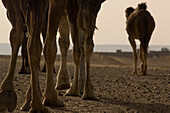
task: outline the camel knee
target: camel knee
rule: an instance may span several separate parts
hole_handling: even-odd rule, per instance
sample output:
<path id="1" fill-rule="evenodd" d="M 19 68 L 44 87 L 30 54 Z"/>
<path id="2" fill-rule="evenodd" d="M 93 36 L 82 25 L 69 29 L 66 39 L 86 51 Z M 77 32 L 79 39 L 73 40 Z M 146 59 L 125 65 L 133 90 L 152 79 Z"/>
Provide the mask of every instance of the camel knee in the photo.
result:
<path id="1" fill-rule="evenodd" d="M 52 40 L 54 41 L 47 41 L 45 44 L 44 49 L 43 53 L 44 51 L 44 56 L 45 60 L 55 59 L 56 53 L 57 53 L 57 49 L 56 40 Z"/>
<path id="2" fill-rule="evenodd" d="M 67 18 L 66 14 L 64 14 L 60 21 L 59 28 L 59 32 L 61 37 L 68 37 L 69 35 L 69 27 Z"/>
<path id="3" fill-rule="evenodd" d="M 133 52 L 133 56 L 135 63 L 137 62 L 138 58 L 137 53 L 135 52 Z"/>
<path id="4" fill-rule="evenodd" d="M 66 15 L 64 15 L 61 19 L 59 27 L 60 38 L 59 39 L 59 45 L 61 49 L 65 49 L 68 50 L 70 44 L 69 37 L 69 27 Z"/>
<path id="5" fill-rule="evenodd" d="M 69 48 L 70 44 L 69 38 L 61 37 L 59 39 L 59 44 L 61 53 L 65 53 L 66 54 Z M 70 36 L 65 36 L 68 37 Z"/>
<path id="6" fill-rule="evenodd" d="M 15 28 L 12 28 L 11 32 L 10 32 L 10 39 L 9 40 L 10 40 L 10 45 L 11 45 L 12 51 L 15 45 L 18 45 L 19 46 L 20 44 L 19 43 L 16 43 L 16 41 L 15 41 L 15 37 L 14 37 L 16 33 L 16 29 Z M 16 43 L 16 44 L 15 44 Z"/>
<path id="7" fill-rule="evenodd" d="M 11 32 L 10 33 L 10 42 L 12 49 L 12 51 L 15 47 L 19 48 L 22 44 L 23 39 L 24 35 L 24 32 L 19 30 L 15 28 L 12 28 Z"/>
<path id="8" fill-rule="evenodd" d="M 10 41 L 14 42 L 18 42 L 17 41 L 21 44 L 22 44 L 24 38 L 25 28 L 24 24 L 21 22 L 16 22 L 15 26 L 13 26 L 13 27 L 10 34 Z M 15 38 L 14 39 L 14 37 L 15 37 Z"/>
<path id="9" fill-rule="evenodd" d="M 40 55 L 41 53 L 42 48 L 42 44 L 40 40 L 35 41 L 33 43 L 33 41 L 29 43 L 31 44 L 28 44 L 28 52 L 31 56 L 36 55 Z M 35 38 L 36 38 L 36 37 L 35 36 Z"/>
<path id="10" fill-rule="evenodd" d="M 74 45 L 73 50 L 73 59 L 75 63 L 79 63 L 78 62 L 80 63 L 81 52 L 77 44 L 77 46 L 75 45 Z"/>
<path id="11" fill-rule="evenodd" d="M 25 35 L 22 43 L 21 53 L 24 58 L 28 56 L 27 53 L 27 45 L 28 37 L 25 37 Z"/>

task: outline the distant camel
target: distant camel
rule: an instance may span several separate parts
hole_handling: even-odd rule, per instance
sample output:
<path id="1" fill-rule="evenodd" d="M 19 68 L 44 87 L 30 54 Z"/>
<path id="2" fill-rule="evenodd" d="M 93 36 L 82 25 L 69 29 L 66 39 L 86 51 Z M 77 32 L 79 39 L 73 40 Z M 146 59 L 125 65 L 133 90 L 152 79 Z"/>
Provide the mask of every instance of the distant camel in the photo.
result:
<path id="1" fill-rule="evenodd" d="M 42 22 L 43 23 L 48 5 L 48 0 L 17 0 L 7 1 L 3 0 L 3 3 L 10 7 L 6 8 L 12 12 L 15 16 L 17 20 L 16 27 L 23 26 L 23 24 L 20 25 L 20 18 L 17 16 L 23 16 L 25 20 L 26 25 L 29 37 L 28 44 L 28 55 L 29 63 L 31 71 L 31 85 L 27 93 L 28 101 L 30 98 L 29 94 L 31 94 L 31 109 L 28 111 L 31 113 L 37 112 L 48 113 L 48 109 L 44 107 L 45 105 L 50 106 L 64 106 L 63 102 L 58 98 L 57 91 L 55 90 L 53 76 L 53 68 L 57 50 L 56 45 L 56 36 L 58 28 L 60 24 L 61 19 L 63 19 L 65 14 L 67 13 L 68 18 L 71 30 L 73 45 L 74 43 L 73 50 L 73 58 L 76 66 L 75 73 L 74 81 L 72 87 L 68 91 L 66 95 L 79 95 L 78 86 L 78 79 L 80 68 L 80 62 L 83 56 L 85 57 L 84 60 L 86 60 L 86 81 L 83 96 L 84 99 L 96 99 L 93 90 L 93 86 L 91 82 L 90 71 L 90 58 L 93 51 L 94 44 L 93 43 L 93 34 L 96 27 L 95 25 L 96 21 L 97 14 L 100 9 L 101 5 L 105 0 L 60 0 L 56 1 L 52 0 L 49 0 L 49 11 L 47 31 L 45 43 L 44 48 L 44 57 L 46 62 L 47 68 L 47 83 L 44 95 L 43 105 L 42 100 L 42 96 L 39 84 L 38 74 L 38 70 L 39 66 L 42 47 L 40 39 L 40 33 L 43 26 Z M 13 80 L 15 67 L 16 63 L 16 58 L 10 62 L 15 64 L 11 66 L 13 73 L 8 73 L 3 81 L 1 85 L 0 102 L 0 111 L 4 111 L 8 108 L 8 111 L 13 111 L 16 106 L 16 94 L 14 90 Z M 17 48 L 13 52 L 17 57 L 18 49 L 22 41 L 19 37 L 12 39 L 11 44 Z M 62 37 L 59 43 L 68 45 L 68 43 L 63 42 Z M 63 34 L 68 31 L 64 28 Z M 22 8 L 22 14 L 20 9 L 18 8 Z M 16 36 L 15 34 L 10 36 Z M 15 43 L 19 41 L 19 44 Z"/>
<path id="2" fill-rule="evenodd" d="M 153 18 L 147 10 L 147 8 L 146 3 L 142 3 L 137 5 L 139 6 L 135 9 L 131 7 L 127 8 L 125 12 L 126 12 L 126 16 L 127 20 L 126 24 L 126 29 L 129 36 L 129 41 L 133 49 L 134 63 L 135 63 L 134 66 L 133 74 L 137 74 L 137 59 L 136 46 L 135 39 L 137 39 L 139 40 L 141 44 L 140 45 L 140 51 L 139 56 L 142 63 L 141 64 L 141 73 L 142 75 L 146 75 L 147 71 L 147 50 L 152 33 L 155 27 L 155 23 Z"/>

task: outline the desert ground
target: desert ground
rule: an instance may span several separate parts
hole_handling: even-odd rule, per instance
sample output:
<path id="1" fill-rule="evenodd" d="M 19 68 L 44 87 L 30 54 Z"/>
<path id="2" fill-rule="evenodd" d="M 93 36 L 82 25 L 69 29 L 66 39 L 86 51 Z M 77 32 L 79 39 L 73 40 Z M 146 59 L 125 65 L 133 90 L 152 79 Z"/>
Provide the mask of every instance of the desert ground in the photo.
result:
<path id="1" fill-rule="evenodd" d="M 90 100 L 83 100 L 79 97 L 63 96 L 65 91 L 59 91 L 59 97 L 65 102 L 65 107 L 58 108 L 54 108 L 48 107 L 51 113 L 80 113 L 84 112 L 85 113 L 89 112 L 96 113 L 170 113 L 170 55 L 158 56 L 153 56 L 148 58 L 148 75 L 132 75 L 133 63 L 132 55 L 118 55 L 111 53 L 94 53 L 91 59 L 91 69 L 92 81 L 94 88 L 95 93 L 98 100 L 94 101 Z M 30 75 L 18 74 L 19 70 L 21 67 L 21 57 L 18 57 L 14 80 L 15 90 L 17 94 L 18 98 L 16 110 L 15 109 L 14 113 L 25 113 L 19 110 L 25 99 L 25 94 L 27 89 L 30 82 Z M 4 77 L 7 72 L 10 59 L 10 56 L 5 56 L 1 55 L 0 58 L 0 84 Z M 74 65 L 72 59 L 72 57 L 69 53 L 68 58 L 68 69 L 70 73 L 71 81 L 73 80 L 74 69 Z M 46 81 L 46 74 L 40 72 L 39 77 L 42 91 L 44 90 Z M 56 71 L 58 71 L 60 63 L 59 62 L 60 57 L 58 55 L 55 63 Z M 41 69 L 43 65 L 43 59 L 41 63 Z M 54 74 L 55 82 L 57 74 Z"/>

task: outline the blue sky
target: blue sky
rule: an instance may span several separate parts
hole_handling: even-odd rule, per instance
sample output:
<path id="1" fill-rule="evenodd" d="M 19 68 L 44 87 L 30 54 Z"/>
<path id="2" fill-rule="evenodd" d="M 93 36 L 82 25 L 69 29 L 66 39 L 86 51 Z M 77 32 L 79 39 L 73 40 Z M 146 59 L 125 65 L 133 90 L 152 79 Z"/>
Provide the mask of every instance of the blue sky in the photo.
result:
<path id="1" fill-rule="evenodd" d="M 148 8 L 151 14 L 154 18 L 156 23 L 156 27 L 151 39 L 150 45 L 170 45 L 170 16 L 169 12 L 170 10 L 169 3 L 170 5 L 170 0 L 106 0 L 106 2 L 102 4 L 102 6 L 101 10 L 98 15 L 97 22 L 97 26 L 99 30 L 95 31 L 94 40 L 96 45 L 97 44 L 121 44 L 125 45 L 129 44 L 126 31 L 125 30 L 126 23 L 125 12 L 124 12 L 126 8 L 130 6 L 135 7 L 136 7 L 138 3 L 145 2 L 147 2 Z M 6 14 L 6 10 L 0 1 L 0 43 L 9 43 L 9 31 L 10 33 L 11 26 L 7 19 Z"/>

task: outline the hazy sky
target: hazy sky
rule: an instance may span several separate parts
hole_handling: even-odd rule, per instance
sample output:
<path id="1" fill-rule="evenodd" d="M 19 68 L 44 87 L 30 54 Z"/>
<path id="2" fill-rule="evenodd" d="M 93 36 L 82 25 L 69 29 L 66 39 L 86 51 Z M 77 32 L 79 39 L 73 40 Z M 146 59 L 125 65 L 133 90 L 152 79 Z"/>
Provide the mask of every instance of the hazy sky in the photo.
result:
<path id="1" fill-rule="evenodd" d="M 95 32 L 94 38 L 95 44 L 121 44 L 125 45 L 129 44 L 126 31 L 125 30 L 126 22 L 125 13 L 125 9 L 130 6 L 136 7 L 138 3 L 145 2 L 147 2 L 148 9 L 153 17 L 154 17 L 156 23 L 156 27 L 153 33 L 151 40 L 150 45 L 170 45 L 170 12 L 169 14 L 170 9 L 169 4 L 170 6 L 170 0 L 106 0 L 106 2 L 102 4 L 102 7 L 98 15 L 97 22 L 97 26 L 99 30 Z M 6 14 L 6 10 L 3 5 L 1 1 L 0 3 L 0 43 L 9 43 L 9 34 L 11 26 L 7 19 Z"/>

